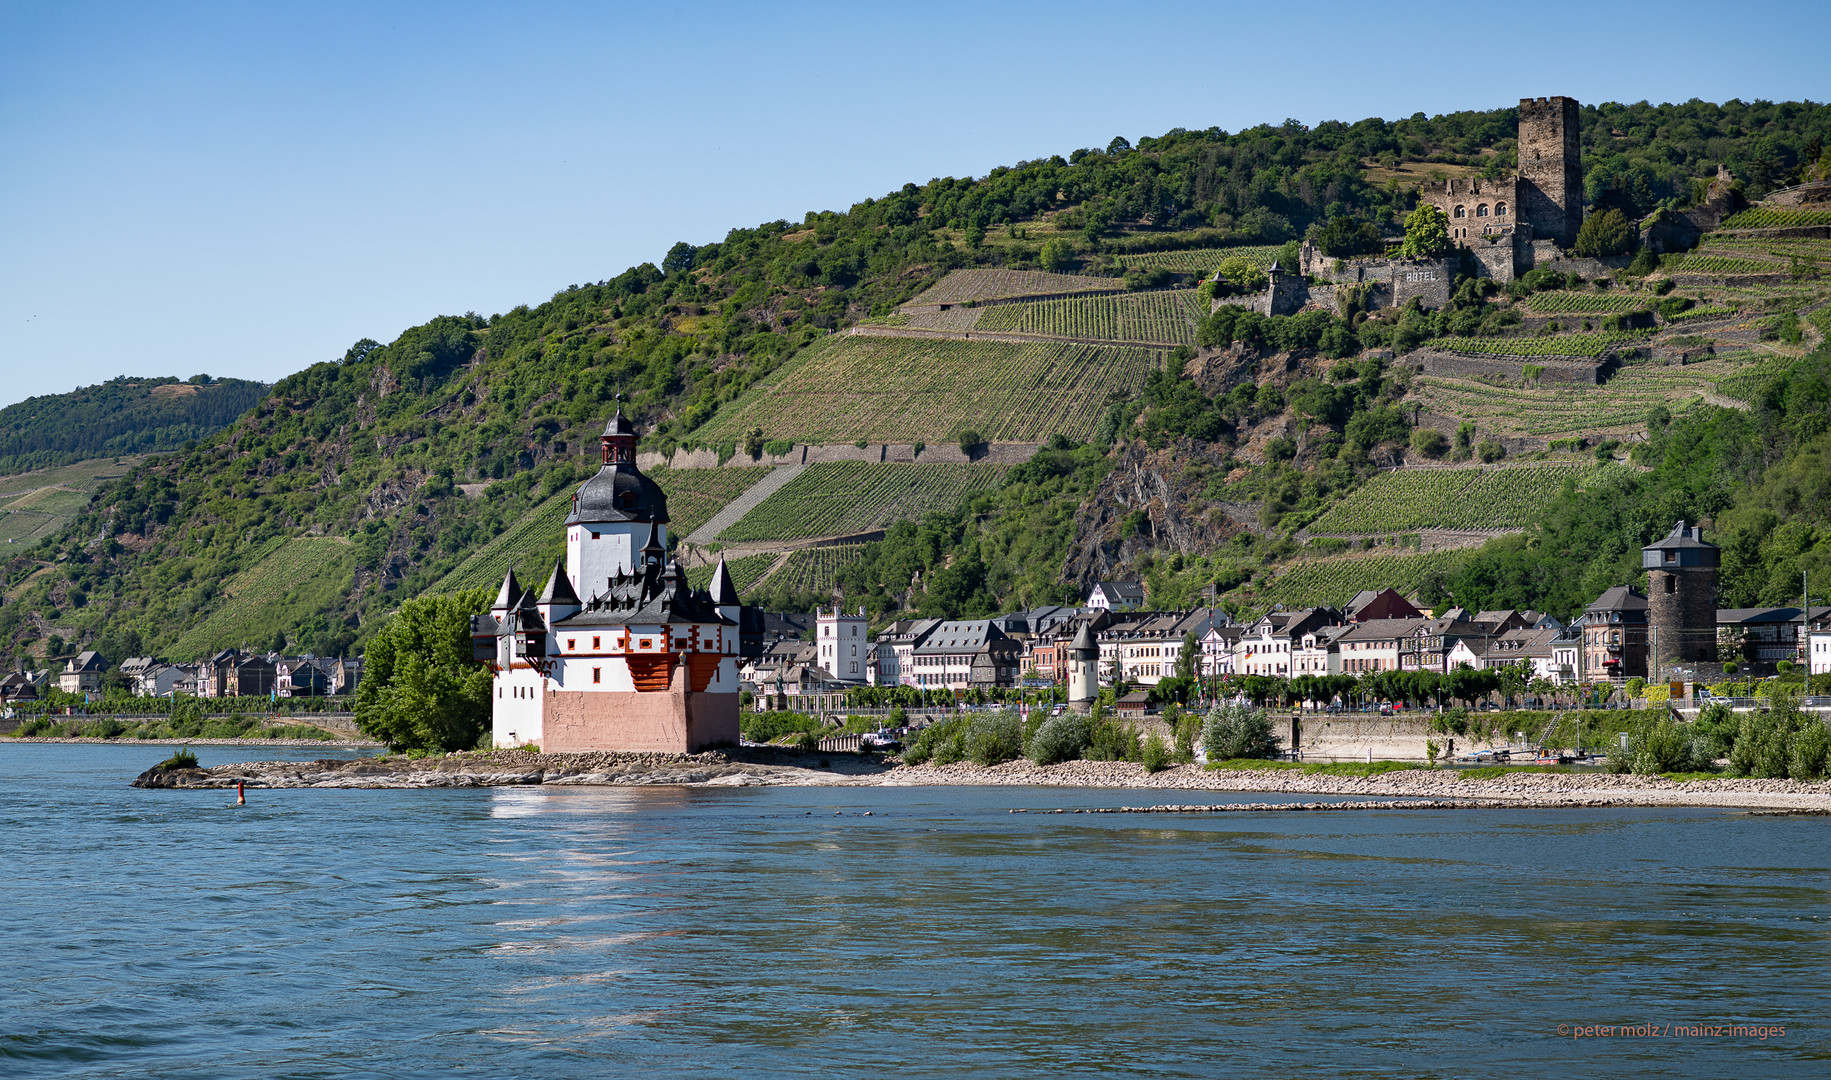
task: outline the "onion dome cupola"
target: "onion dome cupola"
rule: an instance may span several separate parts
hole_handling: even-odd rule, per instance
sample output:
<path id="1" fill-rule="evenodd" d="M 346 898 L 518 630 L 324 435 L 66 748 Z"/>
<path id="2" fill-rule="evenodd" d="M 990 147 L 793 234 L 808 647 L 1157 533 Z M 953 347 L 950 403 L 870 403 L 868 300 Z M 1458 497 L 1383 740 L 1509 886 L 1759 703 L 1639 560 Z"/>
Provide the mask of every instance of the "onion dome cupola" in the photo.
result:
<path id="1" fill-rule="evenodd" d="M 669 520 L 665 494 L 655 482 L 640 472 L 635 463 L 637 436 L 633 426 L 623 413 L 623 394 L 617 394 L 618 407 L 600 438 L 602 458 L 601 470 L 577 489 L 566 524 L 626 522 L 648 522 L 666 524 Z"/>

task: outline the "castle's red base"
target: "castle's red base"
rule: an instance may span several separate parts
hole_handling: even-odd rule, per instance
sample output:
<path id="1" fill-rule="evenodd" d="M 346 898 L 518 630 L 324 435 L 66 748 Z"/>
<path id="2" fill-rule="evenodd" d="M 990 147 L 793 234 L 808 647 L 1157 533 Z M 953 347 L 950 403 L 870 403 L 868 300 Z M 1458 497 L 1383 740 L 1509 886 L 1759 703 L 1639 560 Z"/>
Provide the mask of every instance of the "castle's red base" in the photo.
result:
<path id="1" fill-rule="evenodd" d="M 626 751 L 693 753 L 715 744 L 736 744 L 739 738 L 739 696 L 735 693 L 699 693 L 678 689 L 650 692 L 610 692 L 549 691 L 544 700 L 541 747 L 544 752 Z"/>

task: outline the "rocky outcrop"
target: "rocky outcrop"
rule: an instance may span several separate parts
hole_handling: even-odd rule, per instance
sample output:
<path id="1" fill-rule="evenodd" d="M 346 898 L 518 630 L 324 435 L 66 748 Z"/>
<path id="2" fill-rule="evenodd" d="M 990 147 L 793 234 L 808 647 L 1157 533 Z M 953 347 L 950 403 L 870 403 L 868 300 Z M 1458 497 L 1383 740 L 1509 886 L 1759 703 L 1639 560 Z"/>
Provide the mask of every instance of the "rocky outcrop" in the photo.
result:
<path id="1" fill-rule="evenodd" d="M 395 757 L 237 763 L 207 769 L 154 767 L 137 776 L 131 786 L 142 788 L 224 789 L 321 788 L 418 788 L 538 785 L 677 785 L 754 786 L 778 784 L 819 785 L 882 772 L 887 766 L 873 757 L 851 754 L 824 754 L 756 747 L 686 755 L 624 752 L 545 754 L 513 750 L 455 753 L 439 757 L 415 758 Z"/>
<path id="2" fill-rule="evenodd" d="M 1125 446 L 1119 463 L 1077 510 L 1073 537 L 1061 573 L 1061 581 L 1083 586 L 1112 578 L 1146 551 L 1192 555 L 1209 552 L 1242 527 L 1205 497 L 1205 470 L 1189 468 L 1193 465 L 1219 466 L 1220 451 L 1186 438 L 1162 450 L 1153 452 L 1140 442 Z"/>

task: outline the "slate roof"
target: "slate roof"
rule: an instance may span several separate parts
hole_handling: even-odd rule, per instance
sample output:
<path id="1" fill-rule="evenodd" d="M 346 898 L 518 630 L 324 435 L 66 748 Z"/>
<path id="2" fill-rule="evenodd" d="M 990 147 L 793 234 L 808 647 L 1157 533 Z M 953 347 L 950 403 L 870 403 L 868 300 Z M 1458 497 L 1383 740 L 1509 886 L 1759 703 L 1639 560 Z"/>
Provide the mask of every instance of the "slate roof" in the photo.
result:
<path id="1" fill-rule="evenodd" d="M 1613 611 L 1634 612 L 1646 612 L 1648 608 L 1647 598 L 1636 589 L 1630 586 L 1618 585 L 1608 589 L 1594 602 L 1586 608 L 1586 612 L 1609 612 Z"/>
<path id="2" fill-rule="evenodd" d="M 719 613 L 718 607 L 704 590 L 693 590 L 688 584 L 684 568 L 675 561 L 664 571 L 612 575 L 605 592 L 585 603 L 577 613 L 554 621 L 555 629 L 607 626 L 708 624 L 739 625 Z"/>
<path id="3" fill-rule="evenodd" d="M 989 619 L 947 621 L 937 627 L 915 651 L 919 653 L 951 653 L 978 650 L 992 641 L 1004 639 L 1005 635 Z"/>

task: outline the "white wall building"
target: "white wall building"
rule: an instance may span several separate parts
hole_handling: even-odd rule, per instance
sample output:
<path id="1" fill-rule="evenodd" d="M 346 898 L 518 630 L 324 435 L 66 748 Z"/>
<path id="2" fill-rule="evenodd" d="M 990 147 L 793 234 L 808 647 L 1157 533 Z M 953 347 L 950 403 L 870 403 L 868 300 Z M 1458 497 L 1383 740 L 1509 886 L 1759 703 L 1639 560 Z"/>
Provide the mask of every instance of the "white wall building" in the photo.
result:
<path id="1" fill-rule="evenodd" d="M 867 620 L 863 607 L 855 614 L 846 614 L 836 608 L 830 612 L 823 609 L 817 612 L 817 664 L 841 683 L 862 685 L 870 681 L 867 628 Z"/>

